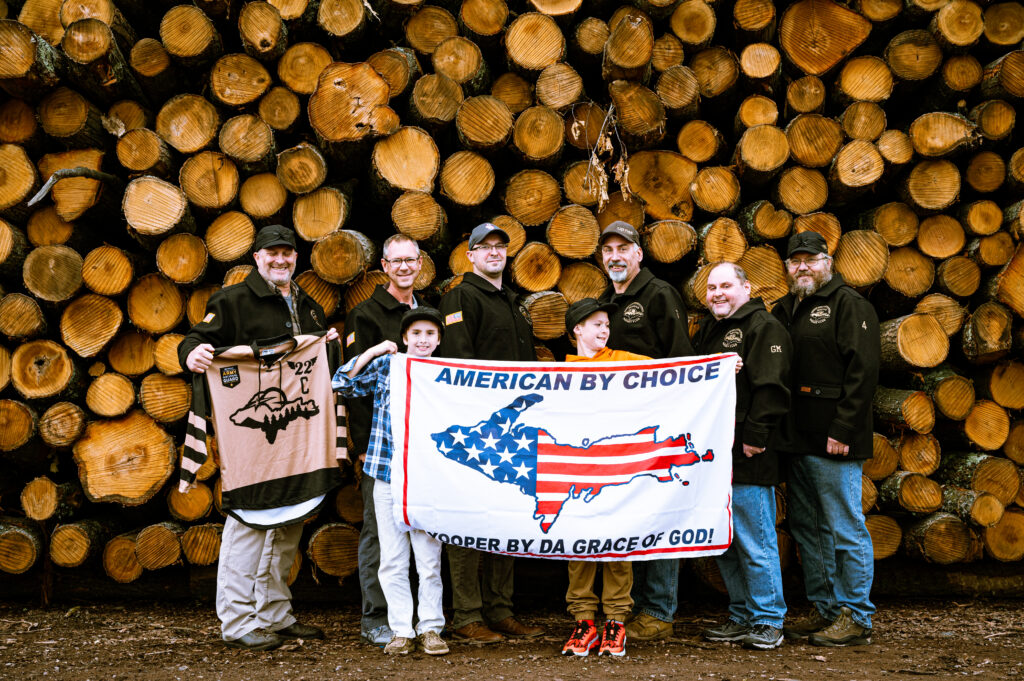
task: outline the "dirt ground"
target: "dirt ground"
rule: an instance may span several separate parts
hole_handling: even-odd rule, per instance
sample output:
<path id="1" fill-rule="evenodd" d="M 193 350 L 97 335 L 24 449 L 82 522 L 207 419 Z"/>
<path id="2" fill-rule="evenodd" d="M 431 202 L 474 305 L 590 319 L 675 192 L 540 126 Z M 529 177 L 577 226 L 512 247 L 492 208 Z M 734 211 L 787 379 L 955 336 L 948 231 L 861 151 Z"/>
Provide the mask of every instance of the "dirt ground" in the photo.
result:
<path id="1" fill-rule="evenodd" d="M 629 644 L 626 658 L 562 658 L 558 651 L 571 628 L 567 617 L 554 608 L 529 610 L 523 619 L 546 626 L 550 635 L 534 641 L 514 641 L 484 648 L 452 643 L 452 654 L 434 659 L 420 653 L 397 660 L 358 640 L 358 607 L 296 607 L 300 620 L 322 626 L 329 637 L 324 641 L 300 641 L 273 652 L 248 652 L 224 647 L 212 608 L 206 604 L 138 603 L 37 607 L 0 602 L 0 680 L 67 679 L 73 681 L 106 679 L 157 680 L 291 681 L 339 679 L 460 680 L 677 679 L 726 681 L 732 679 L 825 680 L 937 678 L 1024 679 L 1024 602 L 1014 601 L 948 601 L 879 602 L 873 646 L 831 649 L 788 643 L 775 652 L 752 652 L 727 644 L 710 644 L 700 640 L 700 630 L 724 617 L 721 606 L 683 605 L 676 619 L 674 636 L 667 642 Z"/>

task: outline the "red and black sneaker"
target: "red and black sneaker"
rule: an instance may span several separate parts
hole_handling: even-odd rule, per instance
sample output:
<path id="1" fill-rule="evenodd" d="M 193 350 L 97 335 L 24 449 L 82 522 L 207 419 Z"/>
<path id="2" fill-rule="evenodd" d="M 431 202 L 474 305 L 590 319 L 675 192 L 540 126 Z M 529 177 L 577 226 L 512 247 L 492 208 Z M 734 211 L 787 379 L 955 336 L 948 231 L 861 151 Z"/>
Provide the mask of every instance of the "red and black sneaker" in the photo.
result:
<path id="1" fill-rule="evenodd" d="M 599 651 L 597 655 L 625 656 L 625 651 L 626 635 L 624 622 L 615 620 L 607 620 L 604 625 Z"/>
<path id="2" fill-rule="evenodd" d="M 593 620 L 578 620 L 572 633 L 562 650 L 563 655 L 573 655 L 581 657 L 588 656 L 592 649 L 596 648 L 600 642 L 598 631 Z"/>

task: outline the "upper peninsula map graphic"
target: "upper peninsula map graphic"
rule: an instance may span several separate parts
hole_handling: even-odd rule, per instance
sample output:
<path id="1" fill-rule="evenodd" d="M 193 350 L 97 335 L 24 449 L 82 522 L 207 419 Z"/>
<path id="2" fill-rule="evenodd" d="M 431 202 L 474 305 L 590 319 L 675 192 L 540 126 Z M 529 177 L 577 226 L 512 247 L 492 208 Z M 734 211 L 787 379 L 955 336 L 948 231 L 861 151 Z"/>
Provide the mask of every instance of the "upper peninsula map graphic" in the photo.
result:
<path id="1" fill-rule="evenodd" d="M 309 419 L 319 414 L 319 408 L 314 400 L 307 400 L 300 397 L 290 400 L 280 388 L 272 387 L 257 392 L 248 401 L 245 406 L 230 414 L 230 420 L 237 426 L 262 430 L 269 444 L 274 444 L 279 431 L 286 429 L 290 423 L 300 418 Z"/>
<path id="2" fill-rule="evenodd" d="M 445 457 L 473 469 L 496 482 L 516 485 L 524 495 L 535 498 L 534 518 L 539 520 L 542 531 L 547 534 L 568 499 L 583 497 L 584 502 L 589 502 L 606 487 L 631 483 L 639 477 L 650 476 L 665 484 L 677 480 L 686 486 L 677 468 L 715 459 L 712 449 L 699 456 L 688 433 L 657 441 L 655 426 L 644 427 L 631 434 L 615 435 L 592 440 L 584 438 L 580 446 L 560 444 L 545 429 L 516 423 L 521 413 L 544 398 L 540 395 L 532 393 L 520 396 L 485 420 L 472 425 L 454 425 L 441 432 L 430 434 L 437 450 Z"/>

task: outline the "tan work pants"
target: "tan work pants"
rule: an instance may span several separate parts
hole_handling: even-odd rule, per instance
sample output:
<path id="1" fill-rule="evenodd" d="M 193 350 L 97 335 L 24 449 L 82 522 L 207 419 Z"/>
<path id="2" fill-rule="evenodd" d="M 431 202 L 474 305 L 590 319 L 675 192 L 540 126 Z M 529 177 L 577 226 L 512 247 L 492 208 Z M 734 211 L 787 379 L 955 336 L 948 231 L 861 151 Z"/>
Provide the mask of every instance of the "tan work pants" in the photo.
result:
<path id="1" fill-rule="evenodd" d="M 623 561 L 599 562 L 590 561 L 569 561 L 568 565 L 569 585 L 566 596 L 569 612 L 578 620 L 596 620 L 598 605 L 602 604 L 605 618 L 622 621 L 632 610 L 633 600 L 630 594 L 633 582 L 632 562 Z M 603 566 L 602 578 L 603 586 L 600 601 L 594 591 L 594 587 L 598 566 Z"/>

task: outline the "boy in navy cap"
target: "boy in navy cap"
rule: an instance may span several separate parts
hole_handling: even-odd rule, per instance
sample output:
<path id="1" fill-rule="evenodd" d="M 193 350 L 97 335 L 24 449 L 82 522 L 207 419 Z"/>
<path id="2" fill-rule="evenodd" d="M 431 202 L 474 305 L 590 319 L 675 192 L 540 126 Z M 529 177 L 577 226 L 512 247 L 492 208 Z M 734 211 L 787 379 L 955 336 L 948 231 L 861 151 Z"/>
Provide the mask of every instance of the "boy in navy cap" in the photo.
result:
<path id="1" fill-rule="evenodd" d="M 423 531 L 399 526 L 394 519 L 393 502 L 390 480 L 391 460 L 394 449 L 391 437 L 390 355 L 398 351 L 396 342 L 385 340 L 350 360 L 335 373 L 332 386 L 346 397 L 374 396 L 373 412 L 370 439 L 363 471 L 375 479 L 373 494 L 380 547 L 379 579 L 387 602 L 388 624 L 394 635 L 383 651 L 388 654 L 407 654 L 415 650 L 417 638 L 423 651 L 430 655 L 445 655 L 450 650 L 440 635 L 445 623 L 442 608 L 441 543 Z M 441 341 L 443 325 L 440 313 L 435 308 L 420 306 L 405 313 L 401 325 L 401 338 L 409 354 L 415 357 L 429 357 Z M 418 625 L 413 628 L 413 602 L 409 578 L 410 550 L 415 560 L 419 584 L 418 595 Z"/>

